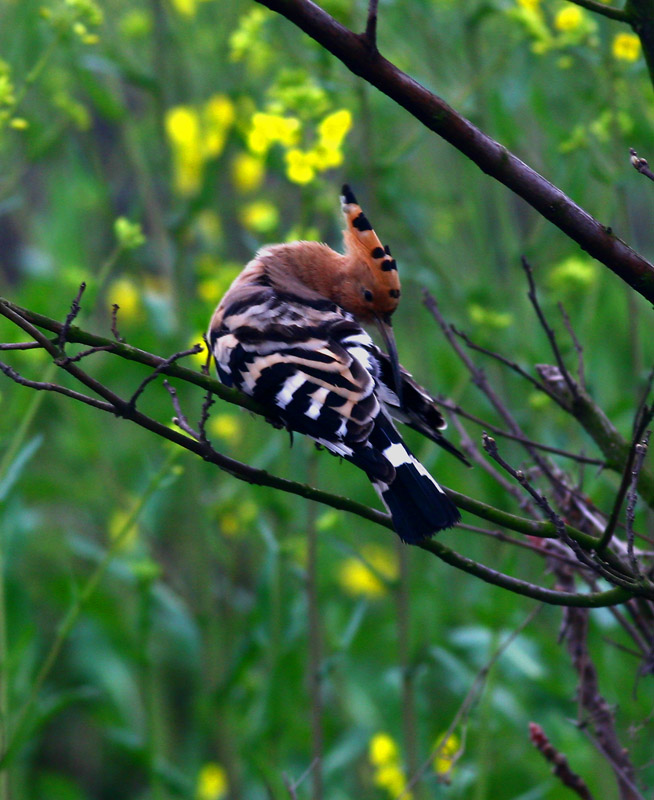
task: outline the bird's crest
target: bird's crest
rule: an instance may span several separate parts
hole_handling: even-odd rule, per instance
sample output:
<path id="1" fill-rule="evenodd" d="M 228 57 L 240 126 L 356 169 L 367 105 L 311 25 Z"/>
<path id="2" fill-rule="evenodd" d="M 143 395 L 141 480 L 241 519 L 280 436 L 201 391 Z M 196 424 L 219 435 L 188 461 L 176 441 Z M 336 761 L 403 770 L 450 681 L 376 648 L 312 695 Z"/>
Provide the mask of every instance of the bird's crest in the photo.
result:
<path id="1" fill-rule="evenodd" d="M 400 295 L 400 283 L 395 259 L 391 256 L 390 248 L 383 245 L 357 201 L 350 187 L 346 184 L 342 187 L 341 206 L 345 217 L 346 225 L 344 236 L 346 254 L 352 261 L 352 268 L 365 271 L 370 292 L 373 296 L 368 300 L 369 308 L 373 313 L 386 316 L 392 314 L 398 306 Z M 359 316 L 366 317 L 366 307 L 363 305 Z"/>

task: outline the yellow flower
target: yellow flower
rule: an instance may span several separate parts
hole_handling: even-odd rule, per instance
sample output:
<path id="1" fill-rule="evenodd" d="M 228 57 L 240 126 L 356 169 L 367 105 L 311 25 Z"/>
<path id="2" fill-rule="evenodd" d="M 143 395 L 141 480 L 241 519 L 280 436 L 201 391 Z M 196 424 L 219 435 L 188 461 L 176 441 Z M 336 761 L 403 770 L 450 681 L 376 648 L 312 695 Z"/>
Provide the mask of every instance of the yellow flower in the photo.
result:
<path id="1" fill-rule="evenodd" d="M 343 154 L 341 149 L 329 147 L 323 144 L 318 144 L 312 152 L 314 166 L 320 171 L 322 171 L 339 166 L 343 163 Z"/>
<path id="2" fill-rule="evenodd" d="M 206 103 L 203 110 L 203 120 L 202 145 L 203 153 L 206 158 L 216 158 L 222 151 L 226 142 L 227 134 L 235 119 L 235 111 L 233 102 L 225 95 L 214 95 Z"/>
<path id="3" fill-rule="evenodd" d="M 575 30 L 581 26 L 584 20 L 584 14 L 581 8 L 577 6 L 567 6 L 558 11 L 554 19 L 554 25 L 556 29 L 562 32 L 567 32 Z"/>
<path id="4" fill-rule="evenodd" d="M 386 790 L 393 799 L 402 796 L 403 800 L 407 800 L 411 797 L 410 793 L 404 792 L 405 785 L 405 781 L 403 773 L 400 767 L 394 763 L 381 767 L 375 772 L 374 779 L 374 783 L 381 788 Z"/>
<path id="5" fill-rule="evenodd" d="M 265 166 L 262 159 L 248 153 L 243 152 L 237 155 L 232 162 L 231 169 L 232 180 L 236 188 L 243 193 L 248 193 L 258 189 L 262 182 L 265 174 Z"/>
<path id="6" fill-rule="evenodd" d="M 312 181 L 315 176 L 315 155 L 313 151 L 305 151 L 295 148 L 287 151 L 285 155 L 285 159 L 287 166 L 286 174 L 289 180 L 295 183 L 302 185 L 307 184 Z"/>
<path id="7" fill-rule="evenodd" d="M 26 119 L 18 117 L 14 117 L 9 123 L 11 127 L 17 130 L 24 130 L 29 127 L 29 123 Z"/>
<path id="8" fill-rule="evenodd" d="M 120 308 L 118 317 L 119 325 L 123 321 L 128 322 L 138 318 L 141 314 L 141 298 L 139 290 L 134 282 L 128 278 L 124 277 L 114 281 L 109 288 L 107 295 L 108 299 L 111 304 L 117 304 Z"/>
<path id="9" fill-rule="evenodd" d="M 369 759 L 372 764 L 376 766 L 381 766 L 398 760 L 399 756 L 397 745 L 391 736 L 386 733 L 382 732 L 374 735 L 370 741 L 369 746 Z"/>
<path id="10" fill-rule="evenodd" d="M 198 148 L 200 127 L 199 116 L 196 110 L 189 106 L 177 106 L 167 110 L 165 118 L 165 124 L 166 132 L 171 142 L 174 146 L 187 148 L 191 147 Z"/>
<path id="11" fill-rule="evenodd" d="M 635 34 L 627 33 L 620 33 L 615 36 L 612 46 L 612 54 L 616 59 L 634 63 L 640 57 L 641 49 L 641 43 L 639 38 Z"/>
<path id="12" fill-rule="evenodd" d="M 176 11 L 183 16 L 191 17 L 195 15 L 196 11 L 197 1 L 195 0 L 172 0 L 172 3 Z"/>
<path id="13" fill-rule="evenodd" d="M 227 774 L 223 767 L 216 763 L 210 762 L 202 767 L 198 775 L 196 789 L 196 800 L 220 800 L 227 792 L 228 787 Z"/>
<path id="14" fill-rule="evenodd" d="M 247 229 L 257 233 L 267 233 L 273 230 L 278 226 L 279 220 L 279 213 L 277 208 L 270 201 L 253 201 L 242 208 L 239 215 L 242 225 Z"/>
<path id="15" fill-rule="evenodd" d="M 538 9 L 540 4 L 540 0 L 517 0 L 519 6 L 528 10 L 534 10 Z"/>
<path id="16" fill-rule="evenodd" d="M 352 116 L 350 111 L 346 109 L 342 109 L 329 115 L 322 120 L 318 127 L 318 131 L 320 143 L 328 148 L 335 149 L 339 148 L 352 125 Z"/>
<path id="17" fill-rule="evenodd" d="M 440 776 L 446 775 L 450 772 L 459 756 L 459 751 L 461 747 L 461 740 L 455 733 L 451 733 L 446 739 L 443 733 L 436 741 L 434 747 L 436 754 L 434 758 L 433 765 L 434 771 Z"/>
<path id="18" fill-rule="evenodd" d="M 256 112 L 252 118 L 251 128 L 247 140 L 248 147 L 254 154 L 264 155 L 272 144 L 279 143 L 287 147 L 294 145 L 298 138 L 301 127 L 300 120 L 295 117 L 285 117 L 275 114 Z"/>
<path id="19" fill-rule="evenodd" d="M 385 581 L 393 581 L 397 579 L 398 573 L 397 563 L 393 552 L 385 548 L 374 545 L 367 545 L 362 550 L 362 554 L 367 563 L 355 557 L 349 558 L 344 561 L 339 571 L 339 582 L 346 593 L 354 597 L 361 596 L 370 599 L 377 599 L 387 593 L 387 587 Z"/>
<path id="20" fill-rule="evenodd" d="M 575 255 L 566 259 L 561 262 L 550 271 L 547 281 L 552 288 L 558 290 L 584 290 L 591 286 L 595 281 L 597 277 L 597 269 L 594 263 L 589 259 Z"/>
<path id="21" fill-rule="evenodd" d="M 230 444 L 235 444 L 241 439 L 242 431 L 240 421 L 236 415 L 228 413 L 222 413 L 211 417 L 208 426 L 210 434 L 225 441 Z"/>
<path id="22" fill-rule="evenodd" d="M 476 324 L 499 330 L 509 327 L 513 324 L 513 315 L 509 312 L 499 312 L 489 308 L 485 307 L 478 303 L 471 303 L 468 308 L 468 313 L 471 320 Z"/>

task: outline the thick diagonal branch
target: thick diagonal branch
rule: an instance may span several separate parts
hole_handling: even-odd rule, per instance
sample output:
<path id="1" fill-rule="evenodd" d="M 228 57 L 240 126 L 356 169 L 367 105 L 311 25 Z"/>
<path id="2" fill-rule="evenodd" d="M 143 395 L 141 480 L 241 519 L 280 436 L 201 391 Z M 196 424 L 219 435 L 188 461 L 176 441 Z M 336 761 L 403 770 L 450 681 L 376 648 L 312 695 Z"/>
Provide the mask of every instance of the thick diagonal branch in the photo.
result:
<path id="1" fill-rule="evenodd" d="M 648 300 L 654 303 L 654 267 L 555 186 L 499 143 L 484 133 L 452 108 L 446 102 L 413 79 L 377 52 L 371 52 L 366 35 L 353 33 L 310 0 L 257 0 L 263 5 L 284 16 L 340 60 L 353 72 L 391 98 L 427 127 L 442 137 L 474 162 L 483 171 L 509 188 L 577 243 L 592 256 L 608 267 Z"/>

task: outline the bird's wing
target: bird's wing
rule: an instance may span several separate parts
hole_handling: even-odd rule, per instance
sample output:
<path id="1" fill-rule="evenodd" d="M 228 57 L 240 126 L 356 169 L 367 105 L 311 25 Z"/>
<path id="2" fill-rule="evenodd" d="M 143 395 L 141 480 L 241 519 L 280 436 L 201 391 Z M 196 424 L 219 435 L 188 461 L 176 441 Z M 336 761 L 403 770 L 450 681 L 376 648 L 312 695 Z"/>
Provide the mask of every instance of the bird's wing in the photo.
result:
<path id="1" fill-rule="evenodd" d="M 339 455 L 349 457 L 366 445 L 380 407 L 375 391 L 375 379 L 369 368 L 371 339 L 352 317 L 330 301 L 313 301 L 281 295 L 269 287 L 254 287 L 248 297 L 240 295 L 237 302 L 230 304 L 228 296 L 219 323 L 210 329 L 209 338 L 222 382 L 234 386 L 257 400 L 268 412 L 272 421 L 309 436 Z"/>

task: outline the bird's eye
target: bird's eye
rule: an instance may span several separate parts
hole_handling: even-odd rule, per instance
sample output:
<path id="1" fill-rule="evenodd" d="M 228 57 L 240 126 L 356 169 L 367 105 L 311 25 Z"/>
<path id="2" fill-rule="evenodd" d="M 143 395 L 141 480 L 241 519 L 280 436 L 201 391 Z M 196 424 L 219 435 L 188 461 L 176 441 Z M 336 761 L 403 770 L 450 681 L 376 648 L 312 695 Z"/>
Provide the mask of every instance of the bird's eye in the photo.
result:
<path id="1" fill-rule="evenodd" d="M 366 288 L 363 292 L 364 299 L 368 302 L 372 302 L 373 298 L 373 295 L 371 291 L 367 289 Z"/>

